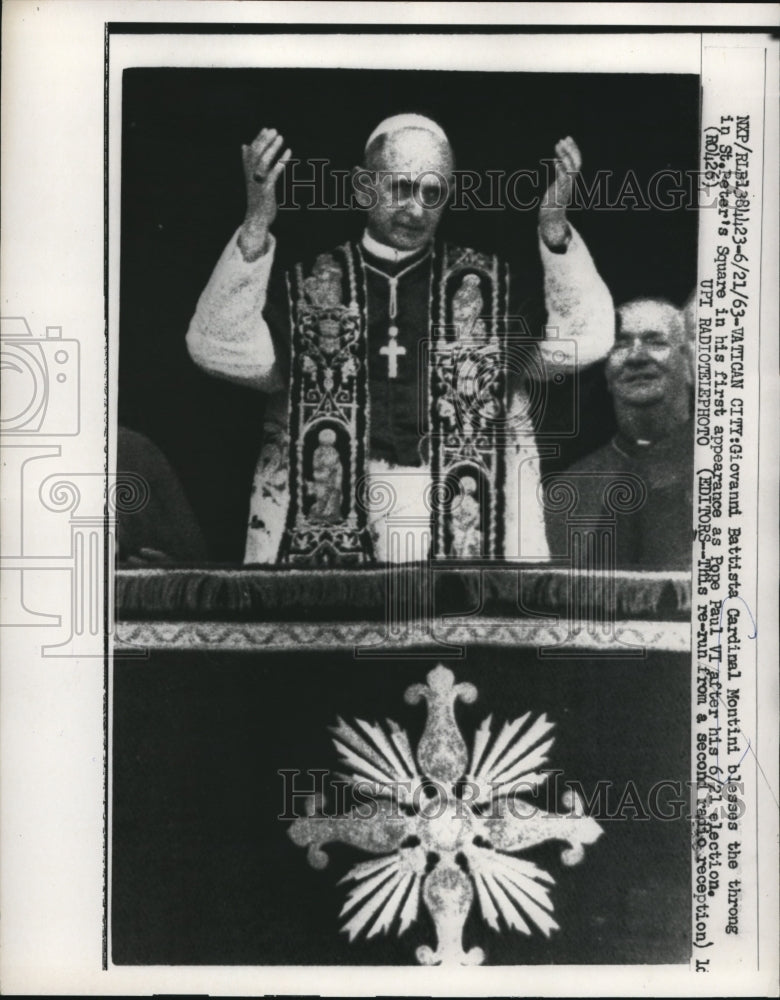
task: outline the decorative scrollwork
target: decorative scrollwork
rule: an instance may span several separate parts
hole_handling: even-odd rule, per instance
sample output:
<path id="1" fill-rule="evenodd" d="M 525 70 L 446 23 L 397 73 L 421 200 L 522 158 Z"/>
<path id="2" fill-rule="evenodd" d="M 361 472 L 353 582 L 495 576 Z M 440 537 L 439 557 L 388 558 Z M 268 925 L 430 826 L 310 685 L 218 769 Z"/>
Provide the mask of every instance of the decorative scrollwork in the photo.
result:
<path id="1" fill-rule="evenodd" d="M 81 492 L 77 484 L 71 479 L 61 478 L 60 474 L 53 474 L 42 481 L 39 491 L 39 498 L 46 509 L 59 513 L 66 512 L 75 512 L 82 499 Z"/>
<path id="2" fill-rule="evenodd" d="M 136 473 L 121 472 L 117 474 L 116 478 L 109 483 L 107 500 L 109 511 L 118 514 L 133 514 L 145 508 L 150 498 L 150 490 L 148 482 L 144 477 Z"/>
<path id="3" fill-rule="evenodd" d="M 647 491 L 643 480 L 638 476 L 631 473 L 621 473 L 606 484 L 603 493 L 603 501 L 605 506 L 610 513 L 617 514 L 633 513 L 641 508 L 646 501 Z"/>
<path id="4" fill-rule="evenodd" d="M 575 509 L 579 496 L 574 480 L 570 478 L 562 478 L 556 475 L 542 478 L 537 487 L 537 498 L 547 513 L 570 513 Z"/>
<path id="5" fill-rule="evenodd" d="M 457 480 L 450 478 L 440 478 L 426 486 L 423 495 L 424 504 L 427 510 L 433 512 L 440 512 L 444 510 L 454 510 L 462 500 L 463 492 Z"/>
<path id="6" fill-rule="evenodd" d="M 368 513 L 374 518 L 388 513 L 394 509 L 398 499 L 397 493 L 394 487 L 387 479 L 379 478 L 375 475 L 366 474 L 357 482 L 356 497 L 356 505 L 359 510 Z"/>

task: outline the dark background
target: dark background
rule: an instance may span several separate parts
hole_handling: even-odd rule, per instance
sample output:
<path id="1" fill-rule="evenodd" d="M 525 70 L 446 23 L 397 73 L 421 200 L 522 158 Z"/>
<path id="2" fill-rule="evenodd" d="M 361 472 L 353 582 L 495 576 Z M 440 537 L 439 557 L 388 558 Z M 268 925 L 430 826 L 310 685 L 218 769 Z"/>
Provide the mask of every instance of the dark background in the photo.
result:
<path id="1" fill-rule="evenodd" d="M 281 654 L 154 652 L 147 662 L 114 661 L 112 869 L 112 958 L 117 964 L 415 964 L 415 947 L 435 940 L 427 911 L 400 939 L 394 933 L 349 943 L 338 916 L 350 886 L 335 885 L 366 854 L 349 847 L 328 847 L 329 866 L 317 872 L 287 836 L 289 822 L 278 819 L 284 804 L 280 769 L 332 768 L 338 763 L 326 727 L 343 719 L 396 720 L 416 747 L 426 716 L 424 705 L 408 706 L 402 698 L 408 685 L 424 679 L 436 660 L 355 661 L 350 653 L 311 654 L 300 651 Z M 529 710 L 534 717 L 544 711 L 556 724 L 549 766 L 563 772 L 558 781 L 577 780 L 589 791 L 602 779 L 615 782 L 610 801 L 613 813 L 627 782 L 633 781 L 643 801 L 652 785 L 661 780 L 687 782 L 690 774 L 690 656 L 652 652 L 643 660 L 594 660 L 540 661 L 535 650 L 469 649 L 465 659 L 448 663 L 457 680 L 475 682 L 480 696 L 472 705 L 457 704 L 456 717 L 469 747 L 481 720 L 493 712 L 493 731 Z M 559 928 L 546 940 L 540 933 L 492 932 L 473 911 L 466 925 L 465 945 L 485 947 L 488 964 L 688 963 L 690 952 L 690 824 L 684 820 L 633 820 L 602 820 L 603 836 L 586 850 L 582 863 L 568 869 L 560 862 L 561 842 L 548 842 L 521 854 L 553 875 L 551 895 Z"/>
<path id="2" fill-rule="evenodd" d="M 444 125 L 463 169 L 535 169 L 563 135 L 572 134 L 582 149 L 586 183 L 602 168 L 615 171 L 614 196 L 628 168 L 643 182 L 660 169 L 698 169 L 699 80 L 693 76 L 523 74 L 425 71 L 139 69 L 124 71 L 123 118 L 119 420 L 147 436 L 163 450 L 179 476 L 203 528 L 212 560 L 242 560 L 250 484 L 261 437 L 262 396 L 199 373 L 187 355 L 184 337 L 198 298 L 225 244 L 243 218 L 244 198 L 240 145 L 251 141 L 263 124 L 278 128 L 299 159 L 327 158 L 335 169 L 348 169 L 359 161 L 366 136 L 383 117 L 406 110 L 428 114 Z M 617 303 L 639 294 L 662 295 L 681 305 L 696 284 L 696 211 L 591 210 L 571 214 Z M 280 212 L 275 227 L 281 261 L 327 249 L 362 230 L 357 214 L 303 210 Z M 454 241 L 510 256 L 534 232 L 535 212 L 475 212 L 446 214 L 441 233 Z M 564 464 L 595 448 L 612 434 L 612 416 L 599 365 L 581 378 L 583 434 L 560 454 Z"/>
<path id="3" fill-rule="evenodd" d="M 245 208 L 240 150 L 266 124 L 280 129 L 298 159 L 327 158 L 336 170 L 358 163 L 367 134 L 386 115 L 412 110 L 437 118 L 449 134 L 462 169 L 535 169 L 561 136 L 573 134 L 582 149 L 586 183 L 602 168 L 614 171 L 617 182 L 631 168 L 642 183 L 659 169 L 697 169 L 699 81 L 694 77 L 371 71 L 138 69 L 124 73 L 119 378 L 119 422 L 149 437 L 167 454 L 203 526 L 212 559 L 224 562 L 242 559 L 249 490 L 262 432 L 262 396 L 199 373 L 187 355 L 184 337 L 199 295 Z M 434 665 L 420 660 L 356 663 L 349 653 L 309 655 L 301 651 L 282 654 L 155 652 L 145 662 L 114 662 L 112 757 L 112 958 L 122 964 L 412 964 L 416 945 L 435 942 L 426 914 L 402 938 L 382 936 L 350 945 L 337 926 L 346 887 L 335 884 L 361 856 L 347 848 L 329 848 L 331 863 L 323 872 L 312 869 L 276 817 L 283 804 L 278 769 L 330 767 L 337 764 L 325 725 L 344 718 L 396 719 L 416 742 L 424 724 L 424 708 L 405 706 L 402 692 Z M 557 724 L 550 763 L 589 788 L 602 778 L 646 790 L 658 780 L 689 779 L 689 657 L 655 653 L 643 661 L 540 662 L 533 650 L 470 649 L 465 660 L 450 664 L 458 679 L 476 682 L 480 699 L 457 710 L 467 741 L 490 710 L 496 724 L 524 713 L 546 711 Z M 606 821 L 604 834 L 573 869 L 560 864 L 560 844 L 544 844 L 525 855 L 553 874 L 555 917 L 562 929 L 550 937 L 492 932 L 473 916 L 466 927 L 465 946 L 484 946 L 490 963 L 688 962 L 690 950 L 690 826 L 684 822 Z M 590 211 L 572 215 L 617 303 L 639 294 L 662 295 L 681 305 L 696 282 L 696 212 Z M 534 234 L 535 213 L 471 211 L 446 215 L 441 233 L 450 240 L 510 256 Z M 362 231 L 358 215 L 302 210 L 280 212 L 275 226 L 280 260 L 312 255 Z M 561 462 L 592 449 L 612 434 L 612 416 L 599 365 L 580 377 L 582 432 Z"/>

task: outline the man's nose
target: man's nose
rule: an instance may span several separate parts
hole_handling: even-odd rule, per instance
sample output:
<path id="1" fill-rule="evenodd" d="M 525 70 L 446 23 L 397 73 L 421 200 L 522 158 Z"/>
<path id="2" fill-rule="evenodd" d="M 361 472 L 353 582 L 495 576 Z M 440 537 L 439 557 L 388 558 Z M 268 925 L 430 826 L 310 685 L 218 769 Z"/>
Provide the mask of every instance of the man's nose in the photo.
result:
<path id="1" fill-rule="evenodd" d="M 646 345 L 641 337 L 635 337 L 630 340 L 628 355 L 628 360 L 640 360 L 646 358 L 648 354 L 646 349 Z"/>
<path id="2" fill-rule="evenodd" d="M 403 207 L 405 211 L 410 217 L 417 218 L 422 218 L 424 212 L 424 208 L 420 201 L 420 196 L 415 192 L 410 192 L 403 202 Z"/>

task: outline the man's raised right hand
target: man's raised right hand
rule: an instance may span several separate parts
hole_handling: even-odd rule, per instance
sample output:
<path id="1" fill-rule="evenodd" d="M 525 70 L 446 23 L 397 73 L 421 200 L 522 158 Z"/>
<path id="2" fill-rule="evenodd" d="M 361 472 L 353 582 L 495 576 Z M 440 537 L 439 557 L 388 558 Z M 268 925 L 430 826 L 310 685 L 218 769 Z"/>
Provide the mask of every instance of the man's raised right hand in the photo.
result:
<path id="1" fill-rule="evenodd" d="M 268 232 L 277 214 L 276 183 L 292 153 L 288 147 L 280 156 L 283 145 L 283 137 L 275 129 L 263 128 L 251 144 L 242 146 L 242 154 L 247 196 L 247 206 L 245 218 L 239 236 L 239 247 L 245 259 L 251 261 L 263 255 L 267 249 Z"/>

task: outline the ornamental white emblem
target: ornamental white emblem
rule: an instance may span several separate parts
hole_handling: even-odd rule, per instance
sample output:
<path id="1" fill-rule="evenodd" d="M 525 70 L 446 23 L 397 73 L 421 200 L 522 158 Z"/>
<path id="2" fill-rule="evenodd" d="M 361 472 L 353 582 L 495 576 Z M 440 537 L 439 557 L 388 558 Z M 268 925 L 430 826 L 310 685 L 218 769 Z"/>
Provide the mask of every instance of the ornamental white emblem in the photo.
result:
<path id="1" fill-rule="evenodd" d="M 475 734 L 470 756 L 453 714 L 456 700 L 474 703 L 478 690 L 471 683 L 457 683 L 451 670 L 439 665 L 427 675 L 427 684 L 414 684 L 404 693 L 408 704 L 427 703 L 427 722 L 414 757 L 406 731 L 388 719 L 389 734 L 380 726 L 356 719 L 356 728 L 340 719 L 332 740 L 342 762 L 353 772 L 343 776 L 353 789 L 371 790 L 375 809 L 355 808 L 343 815 L 327 816 L 321 811 L 322 801 L 311 800 L 307 816 L 294 820 L 288 832 L 295 844 L 307 847 L 311 866 L 324 869 L 329 860 L 321 846 L 337 841 L 381 857 L 356 864 L 341 881 L 353 884 L 340 915 L 351 914 L 342 928 L 352 941 L 363 931 L 367 937 L 390 932 L 397 920 L 397 935 L 403 934 L 417 919 L 421 899 L 431 914 L 438 938 L 436 947 L 420 946 L 415 955 L 422 965 L 480 965 L 486 956 L 481 948 L 463 949 L 463 930 L 476 895 L 481 916 L 493 930 L 500 931 L 499 915 L 508 928 L 530 935 L 532 923 L 547 937 L 557 928 L 548 889 L 555 879 L 536 865 L 513 855 L 544 841 L 557 840 L 570 845 L 561 852 L 562 863 L 573 866 L 584 857 L 584 846 L 595 842 L 603 831 L 595 820 L 584 815 L 581 800 L 569 789 L 563 797 L 566 813 L 543 812 L 521 797 L 541 787 L 549 775 L 541 770 L 555 738 L 546 738 L 554 725 L 543 715 L 530 722 L 530 713 L 504 725 L 494 740 L 489 715 Z"/>

